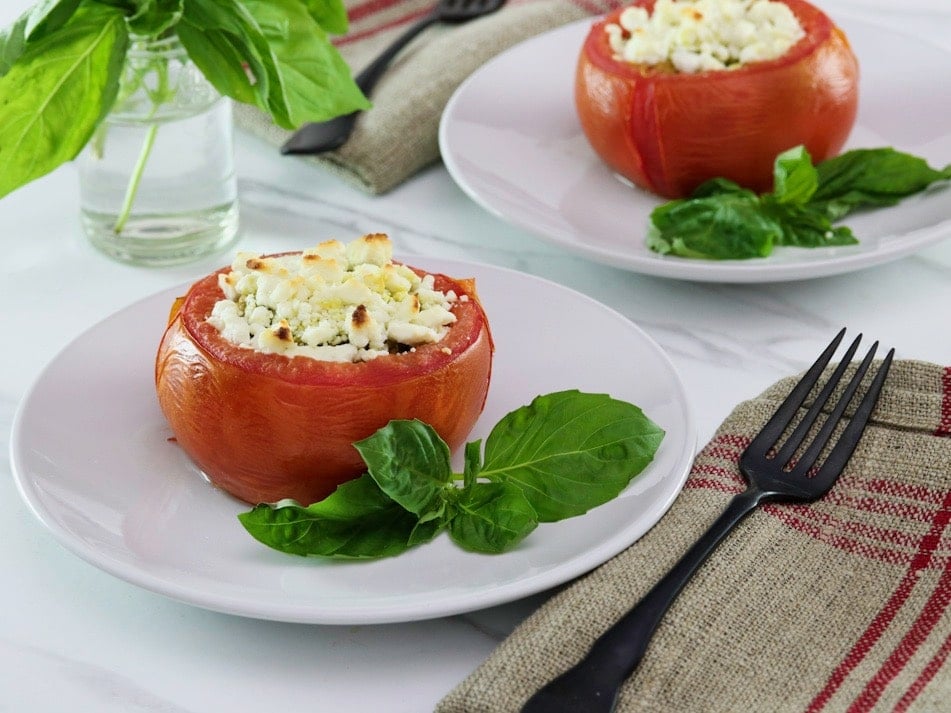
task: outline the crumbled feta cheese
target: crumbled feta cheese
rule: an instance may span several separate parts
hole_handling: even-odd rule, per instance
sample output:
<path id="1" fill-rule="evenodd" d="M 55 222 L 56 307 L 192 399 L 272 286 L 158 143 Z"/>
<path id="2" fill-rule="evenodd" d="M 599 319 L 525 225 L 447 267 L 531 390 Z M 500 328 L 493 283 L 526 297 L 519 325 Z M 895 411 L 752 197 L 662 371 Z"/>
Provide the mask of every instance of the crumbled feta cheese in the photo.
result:
<path id="1" fill-rule="evenodd" d="M 619 17 L 619 22 L 608 24 L 605 29 L 615 59 L 631 63 L 649 65 L 668 65 L 683 73 L 730 69 L 752 62 L 774 59 L 783 55 L 806 34 L 795 15 L 786 4 L 772 0 L 657 0 L 651 15 L 642 7 L 627 7 Z"/>
<path id="2" fill-rule="evenodd" d="M 435 290 L 433 275 L 419 276 L 410 268 L 392 262 L 392 243 L 385 234 L 368 234 L 345 245 L 337 240 L 326 241 L 299 254 L 270 257 L 240 252 L 228 272 L 219 275 L 218 281 L 224 295 L 214 306 L 208 320 L 229 342 L 264 352 L 343 362 L 367 361 L 381 355 L 410 350 L 421 344 L 439 342 L 456 319 L 452 306 L 467 297 Z"/>

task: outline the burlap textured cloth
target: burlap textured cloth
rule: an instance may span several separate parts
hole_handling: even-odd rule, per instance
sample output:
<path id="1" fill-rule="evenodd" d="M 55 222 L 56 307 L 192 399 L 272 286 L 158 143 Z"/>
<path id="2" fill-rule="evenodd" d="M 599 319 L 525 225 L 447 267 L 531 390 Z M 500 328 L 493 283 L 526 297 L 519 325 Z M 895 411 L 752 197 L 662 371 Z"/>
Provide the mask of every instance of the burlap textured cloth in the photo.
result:
<path id="1" fill-rule="evenodd" d="M 476 69 L 502 51 L 534 35 L 584 17 L 603 13 L 618 5 L 622 0 L 511 0 L 493 14 L 458 25 L 436 25 L 425 30 L 397 58 L 371 94 L 373 108 L 361 115 L 348 142 L 336 151 L 305 159 L 332 171 L 370 194 L 383 194 L 439 159 L 438 128 L 441 113 L 456 88 Z M 415 21 L 427 14 L 435 5 L 435 0 L 345 0 L 351 22 L 348 34 L 334 41 L 355 76 Z M 250 106 L 236 103 L 234 110 L 236 125 L 278 147 L 293 133 L 275 126 L 264 113 Z"/>
<path id="2" fill-rule="evenodd" d="M 893 366 L 873 419 L 846 471 L 823 500 L 809 505 L 771 504 L 753 513 L 732 533 L 692 579 L 661 624 L 639 668 L 626 683 L 619 701 L 620 712 L 713 713 L 951 711 L 951 436 L 951 367 L 901 360 Z M 593 641 L 641 597 L 719 514 L 729 498 L 744 486 L 737 464 L 739 454 L 796 382 L 788 378 L 736 408 L 698 455 L 683 491 L 666 516 L 640 540 L 613 559 L 561 591 L 523 622 L 476 671 L 438 704 L 437 713 L 504 713 L 517 710 L 535 690 L 580 659 Z"/>

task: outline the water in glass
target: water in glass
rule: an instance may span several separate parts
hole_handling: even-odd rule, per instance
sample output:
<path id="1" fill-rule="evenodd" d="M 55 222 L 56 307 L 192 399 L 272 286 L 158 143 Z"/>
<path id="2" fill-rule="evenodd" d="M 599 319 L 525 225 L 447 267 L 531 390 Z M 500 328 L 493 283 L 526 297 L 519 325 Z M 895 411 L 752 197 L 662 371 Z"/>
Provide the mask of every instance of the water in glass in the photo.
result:
<path id="1" fill-rule="evenodd" d="M 169 265 L 190 261 L 225 248 L 236 239 L 238 227 L 238 203 L 234 168 L 232 126 L 230 101 L 220 96 L 188 58 L 176 37 L 159 40 L 139 40 L 130 47 L 117 103 L 84 150 L 79 162 L 81 208 L 83 229 L 94 246 L 120 261 L 149 265 Z"/>

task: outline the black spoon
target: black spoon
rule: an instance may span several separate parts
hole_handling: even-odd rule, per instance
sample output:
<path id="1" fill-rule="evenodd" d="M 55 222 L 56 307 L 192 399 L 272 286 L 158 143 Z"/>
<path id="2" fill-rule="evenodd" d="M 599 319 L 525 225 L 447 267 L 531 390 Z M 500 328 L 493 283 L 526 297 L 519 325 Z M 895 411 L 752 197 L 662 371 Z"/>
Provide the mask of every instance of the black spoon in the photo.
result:
<path id="1" fill-rule="evenodd" d="M 431 13 L 409 28 L 400 36 L 354 79 L 365 95 L 369 94 L 396 55 L 417 35 L 429 26 L 440 22 L 458 24 L 489 14 L 497 10 L 504 4 L 505 0 L 440 0 Z M 346 143 L 361 112 L 357 111 L 325 122 L 306 124 L 291 136 L 281 148 L 281 154 L 317 154 L 336 149 Z"/>

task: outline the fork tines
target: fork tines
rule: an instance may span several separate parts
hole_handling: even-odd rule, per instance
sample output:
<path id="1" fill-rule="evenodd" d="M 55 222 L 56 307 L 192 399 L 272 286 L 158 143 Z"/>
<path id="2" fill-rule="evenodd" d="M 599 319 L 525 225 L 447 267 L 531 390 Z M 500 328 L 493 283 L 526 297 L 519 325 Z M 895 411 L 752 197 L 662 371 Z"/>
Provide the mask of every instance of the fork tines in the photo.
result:
<path id="1" fill-rule="evenodd" d="M 808 396 L 813 391 L 847 331 L 843 328 L 805 374 L 750 445 L 746 452 L 751 456 L 775 458 L 775 462 L 785 467 L 793 475 L 808 474 L 829 441 L 834 430 L 857 391 L 872 363 L 878 348 L 878 341 L 872 345 L 809 446 L 798 458 L 794 458 L 849 366 L 862 338 L 860 333 L 849 346 L 845 354 L 805 415 L 774 455 L 768 455 L 777 448 L 779 439 L 788 428 Z M 890 349 L 850 420 L 814 477 L 820 479 L 827 474 L 839 474 L 856 447 L 877 400 L 894 355 L 894 349 Z"/>

